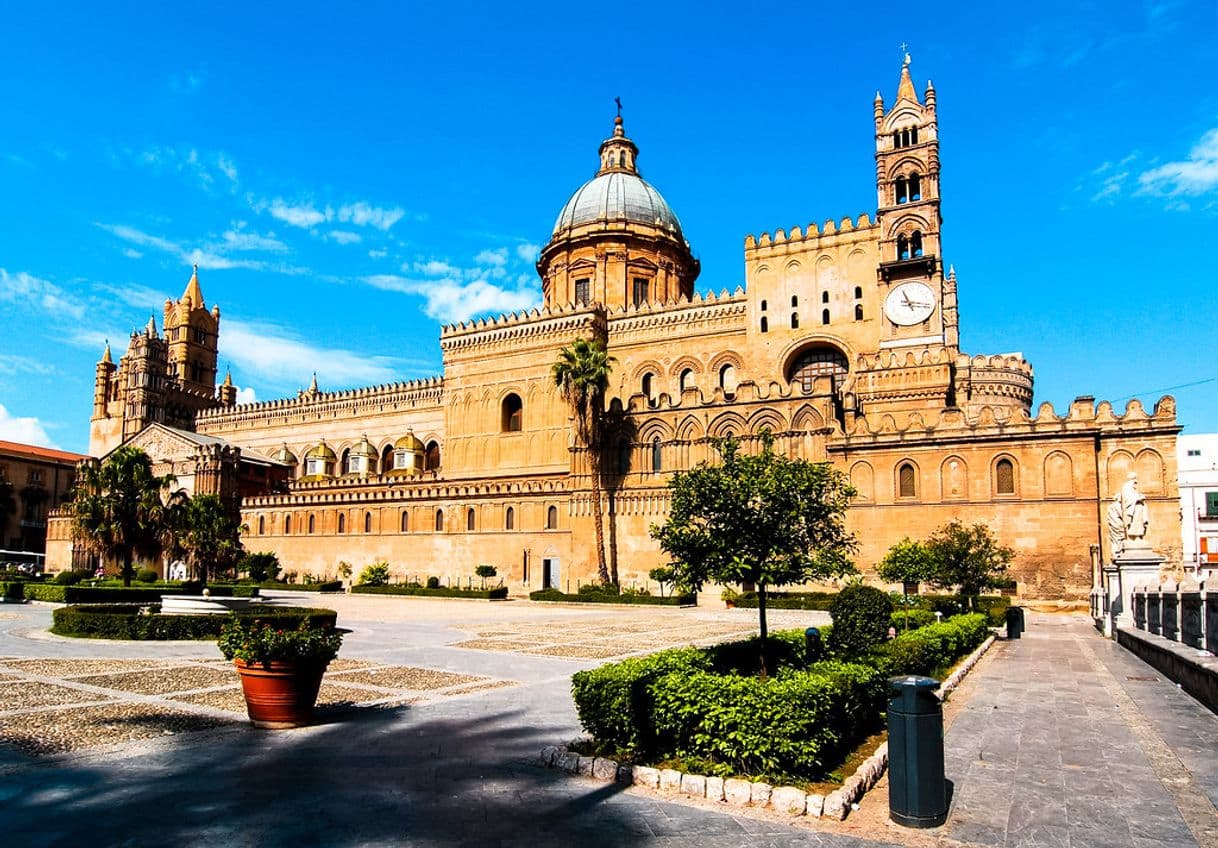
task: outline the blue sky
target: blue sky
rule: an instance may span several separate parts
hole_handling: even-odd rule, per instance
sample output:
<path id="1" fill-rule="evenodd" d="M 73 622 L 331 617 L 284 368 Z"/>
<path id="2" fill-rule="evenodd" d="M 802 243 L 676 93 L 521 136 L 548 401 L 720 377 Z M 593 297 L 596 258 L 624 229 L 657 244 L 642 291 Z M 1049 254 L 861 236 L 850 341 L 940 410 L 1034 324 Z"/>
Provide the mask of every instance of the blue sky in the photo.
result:
<path id="1" fill-rule="evenodd" d="M 438 326 L 469 315 L 535 306 L 541 297 L 532 261 L 567 197 L 595 171 L 597 146 L 611 129 L 614 96 L 622 96 L 628 133 L 641 145 L 640 169 L 674 207 L 703 266 L 699 289 L 732 289 L 743 283 L 743 236 L 875 210 L 872 99 L 878 87 L 891 103 L 906 41 L 920 92 L 930 76 L 939 94 L 945 258 L 959 273 L 962 348 L 971 353 L 1022 352 L 1036 368 L 1036 398 L 1062 409 L 1077 394 L 1151 401 L 1171 386 L 1188 432 L 1218 431 L 1218 298 L 1213 297 L 1218 223 L 1218 90 L 1214 82 L 1218 3 L 1152 2 L 808 5 L 761 8 L 744 4 L 361 4 L 357 9 L 308 3 L 175 5 L 11 3 L 0 9 L 0 199 L 0 437 L 85 449 L 94 366 L 106 337 L 120 353 L 131 330 L 183 289 L 196 260 L 207 301 L 222 306 L 221 355 L 247 399 L 292 395 L 316 369 L 323 390 L 439 374 Z"/>

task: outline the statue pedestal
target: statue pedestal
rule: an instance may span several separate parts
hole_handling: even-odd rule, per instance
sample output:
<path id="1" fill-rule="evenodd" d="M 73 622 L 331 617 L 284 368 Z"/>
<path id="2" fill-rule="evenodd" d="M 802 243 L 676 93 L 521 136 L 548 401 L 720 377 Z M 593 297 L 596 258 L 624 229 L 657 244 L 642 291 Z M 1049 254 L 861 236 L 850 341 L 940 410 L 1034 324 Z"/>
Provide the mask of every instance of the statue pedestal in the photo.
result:
<path id="1" fill-rule="evenodd" d="M 1142 540 L 1127 543 L 1122 551 L 1113 557 L 1113 561 L 1103 567 L 1104 585 L 1109 600 L 1104 622 L 1105 636 L 1114 637 L 1117 625 L 1130 627 L 1134 625 L 1131 600 L 1131 591 L 1135 586 L 1158 585 L 1164 557 L 1158 554 Z"/>

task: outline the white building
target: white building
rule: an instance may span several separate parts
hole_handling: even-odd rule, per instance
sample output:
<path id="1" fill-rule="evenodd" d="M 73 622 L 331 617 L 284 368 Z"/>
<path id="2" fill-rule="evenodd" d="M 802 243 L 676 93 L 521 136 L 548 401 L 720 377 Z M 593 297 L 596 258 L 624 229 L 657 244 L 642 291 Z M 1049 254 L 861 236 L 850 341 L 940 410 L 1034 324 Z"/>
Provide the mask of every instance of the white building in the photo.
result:
<path id="1" fill-rule="evenodd" d="M 1188 570 L 1200 568 L 1207 569 L 1209 576 L 1218 576 L 1218 434 L 1182 435 L 1178 436 L 1178 483 L 1181 502 L 1183 563 Z"/>

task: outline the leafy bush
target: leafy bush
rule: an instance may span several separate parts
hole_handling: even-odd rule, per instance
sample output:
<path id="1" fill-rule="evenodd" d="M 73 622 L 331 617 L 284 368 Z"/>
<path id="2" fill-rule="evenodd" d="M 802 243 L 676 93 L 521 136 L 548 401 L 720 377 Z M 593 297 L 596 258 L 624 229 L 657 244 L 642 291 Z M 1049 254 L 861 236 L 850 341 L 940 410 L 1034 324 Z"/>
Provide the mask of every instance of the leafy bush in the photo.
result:
<path id="1" fill-rule="evenodd" d="M 946 617 L 961 615 L 969 612 L 967 599 L 957 595 L 927 594 L 918 597 L 919 607 L 941 613 Z M 1005 621 L 1005 612 L 1011 605 L 1011 597 L 990 595 L 973 598 L 977 611 L 988 615 L 992 626 L 1002 626 Z"/>
<path id="2" fill-rule="evenodd" d="M 618 585 L 611 583 L 587 583 L 579 586 L 577 592 L 582 595 L 598 594 L 613 595 L 618 595 L 621 591 Z"/>
<path id="3" fill-rule="evenodd" d="M 86 570 L 62 571 L 53 578 L 53 583 L 57 585 L 66 586 L 74 585 L 92 577 L 92 573 Z"/>
<path id="4" fill-rule="evenodd" d="M 52 632 L 64 636 L 92 638 L 136 640 L 192 640 L 217 638 L 223 626 L 232 616 L 192 614 L 176 615 L 159 615 L 142 613 L 145 609 L 152 613 L 159 612 L 159 605 L 109 604 L 92 604 L 80 606 L 67 606 L 54 610 Z M 296 629 L 303 621 L 314 627 L 334 627 L 338 613 L 329 609 L 252 606 L 233 615 L 244 620 L 259 620 L 279 629 Z"/>
<path id="5" fill-rule="evenodd" d="M 916 608 L 915 609 L 897 610 L 891 613 L 890 618 L 891 626 L 895 627 L 900 632 L 906 629 L 915 629 L 936 623 L 936 617 L 932 611 Z"/>
<path id="6" fill-rule="evenodd" d="M 824 592 L 792 593 L 766 591 L 766 604 L 768 609 L 793 609 L 825 611 L 829 610 L 831 603 L 838 593 Z M 736 596 L 734 600 L 737 607 L 744 608 L 756 608 L 758 604 L 758 597 L 756 592 L 744 592 Z"/>
<path id="7" fill-rule="evenodd" d="M 135 581 L 143 583 L 153 583 L 157 582 L 159 576 L 156 570 L 151 568 L 140 568 L 135 573 Z"/>
<path id="8" fill-rule="evenodd" d="M 697 605 L 697 596 L 693 594 L 685 595 L 654 596 L 636 593 L 632 594 L 624 594 L 593 592 L 582 592 L 578 594 L 566 594 L 554 588 L 530 592 L 529 599 L 537 601 L 587 603 L 632 604 L 686 606 Z"/>
<path id="9" fill-rule="evenodd" d="M 886 639 L 892 610 L 892 603 L 887 593 L 877 588 L 856 583 L 842 589 L 829 607 L 833 622 L 830 646 L 835 652 L 843 656 L 855 656 Z"/>
<path id="10" fill-rule="evenodd" d="M 752 674 L 756 672 L 761 649 L 761 640 L 758 636 L 743 640 L 721 643 L 704 649 L 716 673 Z M 808 662 L 805 646 L 804 630 L 783 630 L 771 632 L 766 641 L 766 669 L 788 668 L 804 668 Z"/>
<path id="11" fill-rule="evenodd" d="M 908 674 L 931 675 L 947 668 L 958 658 L 970 652 L 986 639 L 990 632 L 987 616 L 978 613 L 954 617 L 904 633 L 874 649 L 865 661 L 874 665 L 885 675 L 903 675 Z"/>
<path id="12" fill-rule="evenodd" d="M 431 589 L 437 589 L 441 588 L 441 584 L 439 578 L 435 576 L 429 576 L 426 581 L 426 588 Z"/>
<path id="13" fill-rule="evenodd" d="M 508 587 L 502 586 L 486 589 L 464 589 L 457 587 L 446 587 L 426 588 L 408 584 L 391 584 L 379 586 L 359 585 L 352 587 L 352 593 L 389 595 L 400 595 L 502 600 L 508 597 Z"/>
<path id="14" fill-rule="evenodd" d="M 226 660 L 239 660 L 248 665 L 261 665 L 268 670 L 273 662 L 291 662 L 327 665 L 337 654 L 342 642 L 342 634 L 334 632 L 332 628 L 311 627 L 304 621 L 295 630 L 275 627 L 261 620 L 249 621 L 232 616 L 224 623 L 217 644 Z"/>
<path id="15" fill-rule="evenodd" d="M 359 585 L 370 586 L 383 586 L 388 584 L 390 577 L 389 564 L 382 560 L 373 563 L 364 568 L 361 572 L 359 578 Z"/>
<path id="16" fill-rule="evenodd" d="M 0 583 L 0 598 L 11 601 L 20 601 L 25 597 L 24 592 L 24 581 L 5 581 Z"/>

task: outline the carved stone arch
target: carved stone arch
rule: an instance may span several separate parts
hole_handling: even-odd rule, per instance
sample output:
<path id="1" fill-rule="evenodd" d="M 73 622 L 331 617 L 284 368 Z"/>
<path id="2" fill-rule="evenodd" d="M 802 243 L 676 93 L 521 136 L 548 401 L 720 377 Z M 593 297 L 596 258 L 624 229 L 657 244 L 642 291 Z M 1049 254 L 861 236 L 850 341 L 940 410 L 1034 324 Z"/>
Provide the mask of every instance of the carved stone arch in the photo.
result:
<path id="1" fill-rule="evenodd" d="M 825 425 L 824 418 L 820 411 L 810 405 L 805 404 L 793 415 L 791 430 L 804 432 L 821 430 Z"/>
<path id="2" fill-rule="evenodd" d="M 927 233 L 929 229 L 929 224 L 922 216 L 914 214 L 909 214 L 901 217 L 890 227 L 890 232 L 894 237 L 900 235 L 909 235 L 916 231 Z"/>
<path id="3" fill-rule="evenodd" d="M 994 496 L 1005 497 L 1017 497 L 1021 493 L 1019 461 L 1015 455 L 1007 452 L 1002 452 L 992 457 L 990 465 L 991 492 Z"/>
<path id="4" fill-rule="evenodd" d="M 754 271 L 753 275 L 755 282 L 764 282 L 768 280 L 772 273 L 770 267 L 765 264 L 761 264 Z"/>
<path id="5" fill-rule="evenodd" d="M 642 424 L 638 429 L 638 433 L 637 440 L 641 443 L 649 443 L 658 436 L 664 442 L 672 441 L 673 433 L 671 426 L 665 421 L 661 419 L 650 419 Z"/>
<path id="6" fill-rule="evenodd" d="M 794 259 L 789 261 L 784 268 L 784 274 L 786 279 L 789 279 L 802 273 L 803 269 L 802 264 L 799 260 Z"/>
<path id="7" fill-rule="evenodd" d="M 1161 495 L 1165 492 L 1164 467 L 1162 456 L 1154 448 L 1145 448 L 1136 455 L 1134 462 L 1134 471 L 1136 472 L 1140 491 L 1147 496 Z"/>
<path id="8" fill-rule="evenodd" d="M 743 370 L 743 358 L 737 353 L 733 351 L 724 351 L 717 354 L 711 359 L 707 369 L 709 373 L 717 374 L 722 366 L 726 364 L 730 364 L 738 370 Z"/>
<path id="9" fill-rule="evenodd" d="M 704 370 L 703 363 L 695 357 L 688 355 L 678 358 L 670 367 L 669 372 L 669 376 L 675 379 L 679 377 L 682 372 L 687 369 L 692 369 L 695 375 L 701 375 Z"/>
<path id="10" fill-rule="evenodd" d="M 900 157 L 897 161 L 890 165 L 886 174 L 886 180 L 891 181 L 900 176 L 905 176 L 912 172 L 916 172 L 921 176 L 925 177 L 928 169 L 926 163 L 915 154 L 911 153 Z"/>
<path id="11" fill-rule="evenodd" d="M 921 116 L 919 109 L 911 105 L 901 105 L 888 115 L 884 122 L 883 131 L 886 135 L 897 130 L 911 128 L 920 122 Z"/>
<path id="12" fill-rule="evenodd" d="M 1069 497 L 1074 495 L 1073 462 L 1069 454 L 1060 450 L 1054 450 L 1047 455 L 1044 461 L 1044 492 L 1047 497 Z"/>
<path id="13" fill-rule="evenodd" d="M 667 369 L 662 366 L 658 360 L 653 358 L 642 361 L 629 372 L 633 375 L 634 384 L 637 386 L 639 382 L 645 374 L 651 373 L 658 377 L 664 375 Z"/>
<path id="14" fill-rule="evenodd" d="M 874 490 L 874 472 L 872 466 L 866 461 L 858 461 L 851 466 L 849 473 L 850 485 L 857 490 L 857 498 L 861 501 L 874 501 L 875 497 Z"/>
<path id="15" fill-rule="evenodd" d="M 738 439 L 749 434 L 748 424 L 740 414 L 733 412 L 725 412 L 716 417 L 710 424 L 707 430 L 708 435 L 715 438 L 725 438 L 729 433 Z"/>
<path id="16" fill-rule="evenodd" d="M 787 432 L 788 428 L 787 422 L 779 412 L 771 408 L 764 408 L 757 411 L 750 416 L 747 423 L 747 432 L 754 435 L 760 435 L 763 429 L 768 429 L 774 436 Z"/>
<path id="17" fill-rule="evenodd" d="M 1113 497 L 1125 483 L 1129 474 L 1134 468 L 1134 457 L 1128 450 L 1120 449 L 1110 454 L 1106 462 L 1107 497 Z"/>
<path id="18" fill-rule="evenodd" d="M 945 458 L 940 465 L 941 498 L 947 500 L 968 498 L 969 493 L 969 481 L 967 464 L 963 457 L 954 454 Z"/>
<path id="19" fill-rule="evenodd" d="M 694 441 L 703 437 L 704 433 L 703 427 L 701 421 L 696 417 L 691 415 L 684 419 L 677 428 L 676 432 L 678 440 L 687 441 Z"/>

